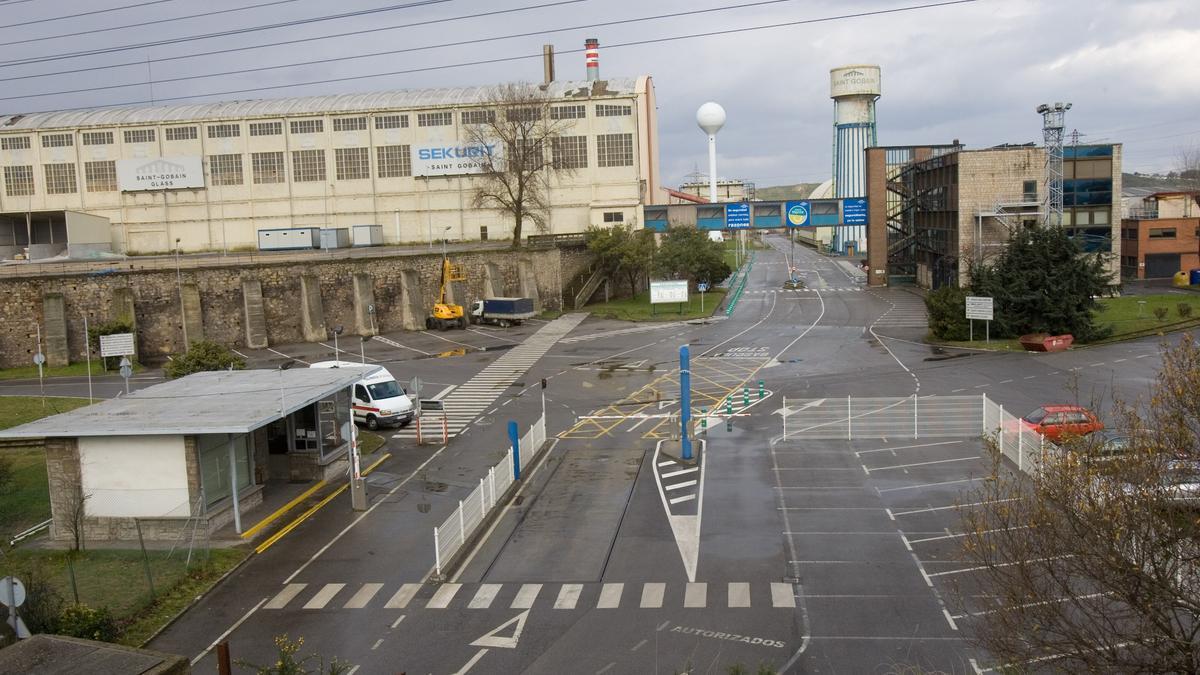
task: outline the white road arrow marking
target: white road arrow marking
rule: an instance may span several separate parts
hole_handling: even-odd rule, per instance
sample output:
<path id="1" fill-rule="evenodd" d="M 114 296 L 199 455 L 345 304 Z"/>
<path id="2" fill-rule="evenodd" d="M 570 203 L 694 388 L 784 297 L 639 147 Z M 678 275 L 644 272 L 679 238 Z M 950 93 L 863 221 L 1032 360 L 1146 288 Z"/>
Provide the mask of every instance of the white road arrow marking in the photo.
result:
<path id="1" fill-rule="evenodd" d="M 530 610 L 526 610 L 513 618 L 507 621 L 470 644 L 470 646 L 512 649 L 516 647 Z M 506 637 L 498 636 L 497 634 L 516 624 L 511 635 Z"/>
<path id="2" fill-rule="evenodd" d="M 819 399 L 817 400 L 811 401 L 797 408 L 792 408 L 788 407 L 775 410 L 772 414 L 782 415 L 786 414 L 790 415 L 807 409 L 813 407 L 821 406 L 827 399 Z"/>
<path id="3" fill-rule="evenodd" d="M 655 470 L 655 479 L 662 503 L 682 558 L 689 582 L 695 582 L 700 542 L 701 517 L 703 508 L 705 449 L 705 441 L 698 439 L 700 461 L 698 482 L 696 515 L 672 515 L 659 472 Z M 657 462 L 663 441 L 659 441 L 655 453 L 655 462 Z"/>

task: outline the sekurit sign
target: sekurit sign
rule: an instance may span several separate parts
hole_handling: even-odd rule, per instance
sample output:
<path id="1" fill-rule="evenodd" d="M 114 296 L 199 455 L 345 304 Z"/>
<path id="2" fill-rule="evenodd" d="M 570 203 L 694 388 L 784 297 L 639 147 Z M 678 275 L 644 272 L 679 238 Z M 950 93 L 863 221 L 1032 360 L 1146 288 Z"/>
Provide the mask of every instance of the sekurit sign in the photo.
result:
<path id="1" fill-rule="evenodd" d="M 116 162 L 118 188 L 123 192 L 183 189 L 203 189 L 205 185 L 202 159 L 198 156 L 177 156 L 145 159 L 121 159 Z"/>
<path id="2" fill-rule="evenodd" d="M 498 146 L 493 144 L 460 144 L 448 143 L 443 145 L 427 146 L 413 146 L 412 151 L 412 176 L 447 176 L 484 173 L 485 159 L 497 156 Z"/>

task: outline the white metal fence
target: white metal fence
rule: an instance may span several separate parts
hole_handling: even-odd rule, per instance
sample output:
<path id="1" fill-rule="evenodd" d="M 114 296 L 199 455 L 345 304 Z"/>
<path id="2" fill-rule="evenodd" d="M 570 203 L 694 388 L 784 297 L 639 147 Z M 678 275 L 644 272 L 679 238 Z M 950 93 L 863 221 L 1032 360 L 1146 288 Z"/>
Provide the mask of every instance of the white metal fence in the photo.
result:
<path id="1" fill-rule="evenodd" d="M 504 458 L 481 477 L 478 485 L 467 497 L 459 501 L 458 506 L 441 525 L 434 528 L 435 572 L 440 577 L 443 564 L 458 552 L 491 510 L 496 506 L 497 501 L 514 482 L 513 451 L 509 445 Z M 530 464 L 540 451 L 546 440 L 545 416 L 543 414 L 532 426 L 519 441 L 521 470 Z"/>
<path id="2" fill-rule="evenodd" d="M 884 438 L 984 437 L 995 442 L 1002 454 L 1028 474 L 1036 473 L 1043 455 L 1056 447 L 985 395 L 973 396 L 919 396 L 900 398 L 867 398 L 783 399 L 783 439 L 839 439 L 846 440 Z"/>

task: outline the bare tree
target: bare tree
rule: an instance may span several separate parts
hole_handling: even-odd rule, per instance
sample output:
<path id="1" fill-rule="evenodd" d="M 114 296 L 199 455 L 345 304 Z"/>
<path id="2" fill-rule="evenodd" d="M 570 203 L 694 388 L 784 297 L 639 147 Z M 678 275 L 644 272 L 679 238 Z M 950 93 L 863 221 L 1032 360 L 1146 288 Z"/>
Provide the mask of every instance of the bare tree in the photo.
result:
<path id="1" fill-rule="evenodd" d="M 86 494 L 80 484 L 75 484 L 68 490 L 65 501 L 66 519 L 64 523 L 64 528 L 72 537 L 72 551 L 83 551 L 85 544 L 86 510 L 86 503 L 91 494 Z"/>
<path id="2" fill-rule="evenodd" d="M 1180 179 L 1192 190 L 1200 191 L 1200 145 L 1195 144 L 1179 148 L 1176 153 L 1177 167 Z"/>
<path id="3" fill-rule="evenodd" d="M 546 225 L 549 215 L 548 183 L 552 175 L 572 172 L 577 167 L 586 165 L 586 145 L 581 149 L 566 143 L 563 134 L 571 120 L 553 118 L 549 97 L 543 89 L 530 84 L 506 84 L 493 89 L 481 110 L 476 111 L 465 126 L 467 140 L 472 145 L 491 149 L 480 157 L 481 172 L 473 200 L 475 208 L 495 208 L 506 212 L 513 219 L 513 248 L 519 248 L 526 220 L 541 228 Z M 579 150 L 583 152 L 581 164 Z"/>
<path id="4" fill-rule="evenodd" d="M 1045 668 L 1094 672 L 1200 673 L 1200 520 L 1179 481 L 1181 473 L 1196 473 L 1200 455 L 1200 348 L 1189 335 L 1176 347 L 1164 348 L 1164 364 L 1145 404 L 1114 402 L 1112 418 L 1130 440 L 1124 455 L 1105 455 L 1113 449 L 1100 436 L 1070 440 L 1041 459 L 1040 470 L 1033 476 L 1014 475 L 997 461 L 993 477 L 969 498 L 963 510 L 964 538 L 962 556 L 973 572 L 960 582 L 957 599 L 973 617 L 973 640 L 1014 672 Z"/>

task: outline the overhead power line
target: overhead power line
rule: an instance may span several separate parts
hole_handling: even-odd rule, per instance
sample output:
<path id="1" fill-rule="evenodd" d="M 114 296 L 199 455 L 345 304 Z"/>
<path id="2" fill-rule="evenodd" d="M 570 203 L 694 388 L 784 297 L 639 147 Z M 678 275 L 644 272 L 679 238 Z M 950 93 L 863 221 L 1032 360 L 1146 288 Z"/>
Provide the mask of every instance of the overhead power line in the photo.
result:
<path id="1" fill-rule="evenodd" d="M 301 0 L 274 0 L 258 4 L 204 12 L 195 14 L 166 18 L 116 26 L 86 30 L 44 37 L 32 38 L 21 40 L 10 40 L 5 42 L 5 46 L 17 45 L 31 43 L 42 43 L 48 40 L 79 36 L 137 28 L 191 19 L 245 11 L 271 6 L 292 3 Z M 25 25 L 26 24 L 13 24 L 2 28 Z M 176 0 L 157 0 L 157 2 L 172 2 Z M 126 7 L 133 7 L 138 5 L 130 5 Z M 86 14 L 77 15 L 82 16 Z"/>
<path id="2" fill-rule="evenodd" d="M 136 3 L 127 5 L 72 14 L 67 14 L 26 21 L 10 24 L 0 25 L 0 29 L 4 29 L 38 24 L 113 12 L 128 9 L 168 3 L 179 1 L 177 0 L 148 0 L 150 1 Z M 14 44 L 10 42 L 5 44 Z"/>
<path id="3" fill-rule="evenodd" d="M 634 18 L 548 29 L 466 40 L 454 42 L 382 51 L 358 55 L 325 58 L 316 60 L 176 77 L 172 78 L 156 79 L 151 82 L 141 81 L 119 84 L 0 97 L 2 101 L 109 90 L 133 87 L 244 74 L 289 68 L 318 65 L 431 50 L 450 47 L 457 47 L 531 36 L 598 28 L 717 12 L 737 10 L 789 2 L 794 0 L 758 0 L 747 3 Z M 538 8 L 582 1 L 578 0 L 568 0 L 564 2 L 548 3 Z"/>
<path id="4" fill-rule="evenodd" d="M 243 34 L 345 18 L 364 16 L 450 2 L 455 0 L 418 0 L 412 2 L 322 16 L 240 28 L 210 33 L 164 39 L 155 41 L 43 56 L 12 60 L 0 63 L 0 67 L 10 67 L 119 52 Z"/>
<path id="5" fill-rule="evenodd" d="M 275 90 L 287 88 L 363 80 L 400 75 L 542 58 L 542 53 L 493 58 L 375 73 L 230 90 L 206 92 L 172 97 L 156 97 L 152 100 L 127 101 L 83 108 L 135 105 L 176 101 L 214 96 L 223 96 Z M 873 10 L 800 20 L 647 39 L 607 44 L 605 49 L 609 50 L 654 44 L 728 35 L 837 21 L 902 13 L 957 5 L 972 4 L 981 0 L 946 0 L 942 2 L 927 3 L 880 10 Z M 559 51 L 559 54 L 583 53 L 583 48 Z M 52 112 L 82 109 L 77 107 L 33 112 Z"/>
<path id="6" fill-rule="evenodd" d="M 371 33 L 446 23 L 455 21 L 481 18 L 580 3 L 588 0 L 556 0 L 556 1 L 505 9 L 407 23 L 383 27 L 371 28 L 256 45 L 234 47 L 195 53 L 138 60 L 121 63 L 1 78 L 0 82 L 6 82 L 85 72 L 91 72 L 132 66 L 143 67 L 147 65 L 272 47 L 298 44 L 337 38 L 362 35 Z"/>

